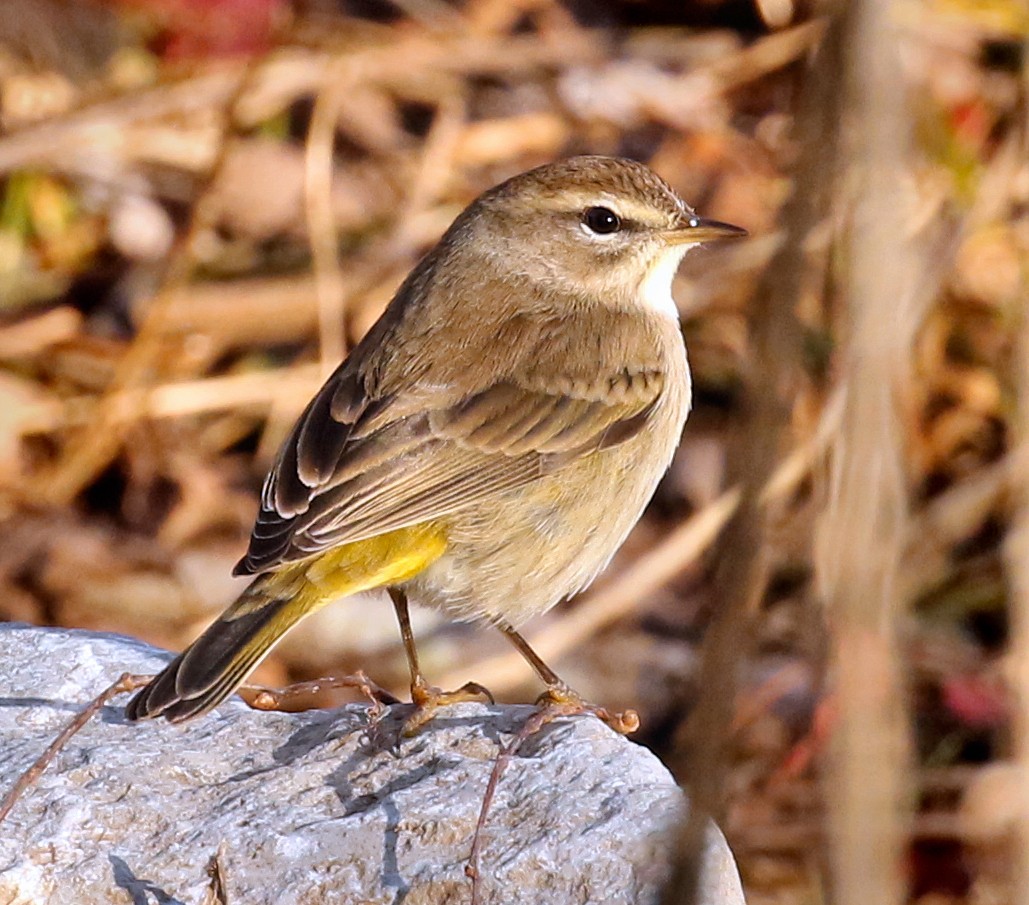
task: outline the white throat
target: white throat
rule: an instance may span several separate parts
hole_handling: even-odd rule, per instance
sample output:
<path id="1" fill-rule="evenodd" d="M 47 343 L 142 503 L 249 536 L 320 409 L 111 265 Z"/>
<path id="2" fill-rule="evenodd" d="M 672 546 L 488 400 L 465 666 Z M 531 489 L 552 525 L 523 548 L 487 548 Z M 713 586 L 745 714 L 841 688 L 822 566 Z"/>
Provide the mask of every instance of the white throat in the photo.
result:
<path id="1" fill-rule="evenodd" d="M 674 319 L 679 320 L 679 312 L 671 292 L 673 278 L 685 253 L 696 244 L 683 244 L 669 248 L 654 264 L 647 275 L 640 283 L 638 301 L 644 308 Z"/>

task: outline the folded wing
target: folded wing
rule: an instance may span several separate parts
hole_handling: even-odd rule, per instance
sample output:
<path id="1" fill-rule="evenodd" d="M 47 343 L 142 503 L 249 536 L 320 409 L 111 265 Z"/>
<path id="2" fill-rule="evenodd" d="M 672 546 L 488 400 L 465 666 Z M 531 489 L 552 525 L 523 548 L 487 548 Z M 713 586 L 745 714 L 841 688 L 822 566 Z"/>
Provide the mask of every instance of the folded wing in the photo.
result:
<path id="1" fill-rule="evenodd" d="M 644 428 L 661 396 L 664 375 L 654 369 L 603 375 L 588 383 L 553 389 L 530 386 L 516 374 L 497 375 L 485 386 L 458 396 L 453 386 L 440 386 L 425 378 L 398 392 L 379 394 L 367 391 L 358 368 L 344 364 L 315 397 L 294 427 L 266 481 L 248 552 L 236 567 L 237 574 L 254 574 L 348 543 L 440 517 L 491 500 L 497 493 L 522 486 L 635 435 Z"/>

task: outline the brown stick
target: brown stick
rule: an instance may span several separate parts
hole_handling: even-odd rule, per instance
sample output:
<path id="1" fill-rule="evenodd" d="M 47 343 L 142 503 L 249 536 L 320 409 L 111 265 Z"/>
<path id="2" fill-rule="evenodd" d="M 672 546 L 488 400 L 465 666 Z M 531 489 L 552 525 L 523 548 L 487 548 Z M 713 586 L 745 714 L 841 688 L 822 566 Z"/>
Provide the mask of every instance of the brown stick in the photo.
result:
<path id="1" fill-rule="evenodd" d="M 227 847 L 225 842 L 222 842 L 207 864 L 206 869 L 209 881 L 202 905 L 229 905 L 229 899 L 227 890 L 226 869 L 224 863 L 225 852 Z"/>
<path id="2" fill-rule="evenodd" d="M 549 723 L 561 716 L 574 715 L 584 712 L 581 704 L 567 703 L 551 703 L 535 711 L 517 732 L 507 747 L 501 749 L 494 763 L 487 785 L 477 821 L 468 862 L 465 868 L 465 874 L 472 880 L 471 905 L 480 905 L 480 873 L 479 869 L 482 847 L 482 835 L 499 782 L 511 759 L 525 741 Z"/>
<path id="3" fill-rule="evenodd" d="M 904 71 L 891 8 L 872 0 L 858 0 L 843 6 L 843 121 L 851 124 L 842 143 L 841 191 L 852 193 L 841 280 L 847 301 L 849 344 L 840 364 L 850 389 L 830 471 L 830 500 L 818 527 L 816 575 L 831 620 L 835 715 L 824 776 L 834 897 L 840 905 L 898 905 L 908 899 L 905 852 L 913 809 L 909 770 L 910 749 L 905 670 L 898 652 L 904 601 L 900 595 L 903 545 L 908 534 L 909 508 L 902 418 L 905 387 L 911 386 L 911 345 L 922 318 L 917 300 L 918 268 L 910 234 L 913 212 L 896 190 L 911 170 L 911 119 L 905 105 Z"/>
<path id="4" fill-rule="evenodd" d="M 33 764 L 23 772 L 11 789 L 0 802 L 0 823 L 1 825 L 21 796 L 37 781 L 52 761 L 69 742 L 110 699 L 122 693 L 133 691 L 149 683 L 155 677 L 151 675 L 136 675 L 124 672 L 118 680 L 109 686 L 97 696 L 65 726 L 54 740 Z"/>
<path id="5" fill-rule="evenodd" d="M 787 400 L 795 394 L 801 346 L 796 311 L 810 268 L 804 241 L 824 218 L 835 142 L 834 89 L 840 30 L 835 20 L 829 26 L 812 70 L 807 72 L 796 129 L 803 152 L 794 175 L 794 192 L 783 209 L 784 239 L 751 298 L 749 340 L 754 352 L 741 395 L 744 418 L 740 435 L 730 438 L 729 474 L 739 485 L 739 502 L 723 534 L 714 583 L 719 609 L 705 639 L 699 686 L 704 690 L 688 723 L 687 743 L 676 764 L 676 773 L 687 780 L 691 811 L 678 836 L 676 862 L 661 905 L 695 905 L 709 819 L 720 819 L 725 808 L 724 791 L 728 758 L 724 755 L 737 698 L 738 662 L 747 655 L 753 621 L 766 586 L 764 487 L 774 473 L 782 428 L 788 423 Z"/>
<path id="6" fill-rule="evenodd" d="M 344 56 L 327 67 L 324 80 L 315 97 L 305 148 L 304 203 L 314 274 L 318 316 L 319 351 L 323 380 L 329 376 L 346 354 L 346 286 L 338 255 L 339 236 L 333 209 L 332 185 L 336 128 L 344 98 L 354 90 L 355 73 Z"/>

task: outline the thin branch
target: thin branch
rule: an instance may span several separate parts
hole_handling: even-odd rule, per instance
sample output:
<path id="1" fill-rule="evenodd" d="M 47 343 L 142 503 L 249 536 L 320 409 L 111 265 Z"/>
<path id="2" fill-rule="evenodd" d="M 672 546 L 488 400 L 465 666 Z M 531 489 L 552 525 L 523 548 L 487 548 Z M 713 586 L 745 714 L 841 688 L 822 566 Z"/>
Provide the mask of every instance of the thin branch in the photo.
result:
<path id="1" fill-rule="evenodd" d="M 469 859 L 464 872 L 472 880 L 471 905 L 481 905 L 481 875 L 480 866 L 484 837 L 484 831 L 499 783 L 512 758 L 526 741 L 556 719 L 566 716 L 591 714 L 610 724 L 611 714 L 601 708 L 579 702 L 549 702 L 536 710 L 519 729 L 508 744 L 500 749 L 496 758 L 487 783 L 476 824 Z"/>
<path id="2" fill-rule="evenodd" d="M 317 365 L 299 365 L 288 368 L 161 384 L 147 390 L 120 390 L 105 399 L 109 424 L 121 426 L 143 419 L 175 418 L 242 409 L 266 407 L 283 398 L 295 399 L 297 412 L 316 391 L 321 382 Z M 52 432 L 88 424 L 96 420 L 98 401 L 92 397 L 74 397 L 63 401 L 55 400 L 29 404 L 18 410 L 15 431 L 22 436 Z"/>
<path id="3" fill-rule="evenodd" d="M 333 209 L 333 171 L 335 136 L 339 112 L 346 93 L 353 90 L 353 70 L 346 57 L 341 57 L 326 69 L 324 82 L 316 96 L 310 121 L 305 153 L 304 194 L 310 247 L 312 252 L 318 310 L 319 353 L 323 378 L 327 378 L 343 359 L 345 352 L 345 285 L 338 255 L 338 236 Z"/>
<path id="4" fill-rule="evenodd" d="M 53 741 L 33 764 L 24 772 L 0 802 L 0 824 L 2 824 L 23 794 L 37 781 L 52 761 L 80 730 L 115 696 L 141 688 L 155 677 L 151 675 L 136 675 L 125 673 L 99 694 L 63 728 Z"/>
<path id="5" fill-rule="evenodd" d="M 1023 468 L 1019 473 L 1015 497 L 1016 509 L 1005 550 L 1010 579 L 1009 617 L 1011 621 L 1010 660 L 1010 675 L 1016 702 L 1013 708 L 1014 749 L 1013 754 L 1018 821 L 1012 850 L 1015 854 L 1010 885 L 1013 905 L 1029 905 L 1029 481 Z M 1020 326 L 1013 356 L 1014 368 L 1013 381 L 1019 406 L 1013 418 L 1016 447 L 1020 461 L 1029 461 L 1029 312 L 1029 288 L 1023 275 L 1022 304 L 1019 310 Z M 1025 58 L 1022 83 L 1021 159 L 1025 161 L 1029 152 L 1029 41 L 1024 46 Z M 1029 257 L 1029 243 L 1025 242 L 1023 232 L 1023 253 Z"/>
<path id="6" fill-rule="evenodd" d="M 229 899 L 227 889 L 227 873 L 225 865 L 225 857 L 228 845 L 223 841 L 209 861 L 206 867 L 206 871 L 208 878 L 208 886 L 205 893 L 202 905 L 229 905 Z"/>
<path id="7" fill-rule="evenodd" d="M 847 5 L 843 18 L 844 115 L 849 129 L 840 188 L 854 193 L 844 255 L 844 285 L 850 334 L 842 369 L 851 388 L 832 462 L 829 505 L 820 523 L 815 571 L 832 620 L 832 673 L 837 710 L 826 780 L 835 897 L 839 905 L 898 905 L 905 900 L 903 858 L 910 825 L 906 691 L 898 654 L 898 631 L 902 609 L 900 571 L 909 518 L 901 419 L 902 390 L 910 384 L 908 373 L 912 340 L 920 318 L 914 295 L 917 278 L 901 193 L 909 152 L 910 129 L 897 36 L 890 19 L 895 7 L 873 0 L 857 0 Z"/>
<path id="8" fill-rule="evenodd" d="M 833 85 L 839 34 L 836 22 L 830 22 L 812 68 L 805 75 L 796 128 L 801 154 L 793 180 L 794 191 L 781 213 L 785 239 L 765 271 L 751 301 L 749 338 L 753 353 L 741 395 L 743 417 L 739 434 L 730 438 L 729 472 L 740 485 L 740 504 L 724 534 L 714 583 L 719 609 L 706 636 L 699 685 L 703 692 L 689 721 L 687 746 L 677 771 L 688 781 L 690 815 L 678 839 L 678 856 L 673 876 L 665 891 L 663 905 L 695 905 L 709 819 L 722 817 L 728 758 L 725 754 L 736 703 L 741 660 L 746 658 L 752 624 L 767 582 L 765 523 L 762 498 L 770 474 L 774 483 L 782 429 L 788 422 L 787 400 L 795 396 L 800 373 L 801 335 L 795 312 L 809 273 L 805 241 L 824 219 L 833 158 L 835 129 Z"/>

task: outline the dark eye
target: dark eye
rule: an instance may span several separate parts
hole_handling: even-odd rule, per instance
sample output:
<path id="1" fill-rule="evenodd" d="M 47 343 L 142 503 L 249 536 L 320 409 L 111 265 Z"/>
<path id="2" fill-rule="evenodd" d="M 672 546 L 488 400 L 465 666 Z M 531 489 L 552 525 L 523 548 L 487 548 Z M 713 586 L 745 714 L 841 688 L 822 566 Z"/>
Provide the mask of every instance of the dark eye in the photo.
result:
<path id="1" fill-rule="evenodd" d="M 617 214 L 608 208 L 600 206 L 589 207 L 584 213 L 583 218 L 584 225 L 594 233 L 603 235 L 615 233 L 621 228 L 621 220 Z"/>

